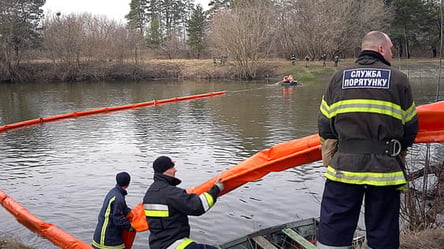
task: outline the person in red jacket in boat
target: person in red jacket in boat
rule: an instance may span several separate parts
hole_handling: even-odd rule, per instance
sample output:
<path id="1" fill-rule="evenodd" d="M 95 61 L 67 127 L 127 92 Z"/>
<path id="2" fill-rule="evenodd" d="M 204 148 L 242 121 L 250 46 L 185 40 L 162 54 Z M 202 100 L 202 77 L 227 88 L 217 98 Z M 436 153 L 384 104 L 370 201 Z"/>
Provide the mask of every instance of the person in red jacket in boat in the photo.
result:
<path id="1" fill-rule="evenodd" d="M 289 76 L 284 76 L 283 78 L 283 82 L 286 83 L 290 83 L 295 81 L 295 80 L 292 75 L 287 75 Z"/>

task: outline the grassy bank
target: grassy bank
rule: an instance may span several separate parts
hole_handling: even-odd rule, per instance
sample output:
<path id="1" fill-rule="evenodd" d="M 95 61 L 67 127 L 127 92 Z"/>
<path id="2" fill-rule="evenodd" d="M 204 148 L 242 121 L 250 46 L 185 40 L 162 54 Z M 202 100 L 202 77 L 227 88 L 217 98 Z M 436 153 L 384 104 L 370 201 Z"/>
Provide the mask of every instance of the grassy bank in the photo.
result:
<path id="1" fill-rule="evenodd" d="M 14 71 L 14 76 L 7 75 L 9 74 L 0 70 L 0 82 L 73 82 L 82 81 L 147 80 L 170 79 L 174 80 L 183 79 L 208 80 L 238 80 L 237 69 L 237 64 L 233 61 L 229 60 L 222 64 L 211 59 L 178 59 L 168 60 L 152 59 L 137 63 L 119 63 L 112 61 L 83 62 L 77 65 L 59 63 L 55 64 L 47 61 L 38 61 L 23 63 Z M 299 61 L 293 66 L 290 61 L 285 59 L 271 59 L 261 62 L 258 67 L 256 79 L 282 80 L 282 76 L 291 74 L 298 80 L 304 82 L 311 81 L 320 76 L 330 76 L 337 68 L 333 66 L 333 62 L 328 61 L 325 66 L 319 61 L 311 61 L 307 63 L 303 61 Z M 403 70 L 412 70 L 412 76 L 430 75 L 430 73 L 435 73 L 438 67 L 439 59 L 413 59 L 393 60 L 393 65 Z M 346 65 L 353 63 L 354 59 L 344 59 L 339 62 L 339 68 Z M 420 71 L 416 70 L 421 67 Z"/>
<path id="2" fill-rule="evenodd" d="M 203 60 L 147 60 L 138 64 L 130 63 L 102 62 L 96 62 L 82 63 L 78 65 L 59 64 L 55 64 L 48 62 L 40 61 L 25 63 L 21 64 L 14 72 L 14 76 L 10 76 L 5 72 L 0 72 L 0 82 L 62 82 L 95 81 L 130 80 L 187 79 L 212 80 L 237 80 L 239 78 L 236 72 L 237 64 L 233 61 L 228 60 L 226 63 L 222 64 L 209 59 Z M 307 67 L 302 62 L 292 65 L 290 61 L 283 59 L 275 59 L 262 62 L 258 68 L 256 79 L 261 79 L 280 80 L 283 75 L 291 74 L 299 79 L 304 81 L 313 80 L 316 74 L 332 73 L 334 69 L 331 64 L 325 67 L 318 61 L 308 63 Z"/>

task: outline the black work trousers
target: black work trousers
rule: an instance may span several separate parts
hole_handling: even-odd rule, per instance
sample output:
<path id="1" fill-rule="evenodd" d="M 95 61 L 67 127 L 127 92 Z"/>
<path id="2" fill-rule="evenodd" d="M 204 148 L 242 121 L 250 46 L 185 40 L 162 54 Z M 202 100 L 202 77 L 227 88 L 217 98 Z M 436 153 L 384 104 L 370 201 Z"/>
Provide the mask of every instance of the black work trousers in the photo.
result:
<path id="1" fill-rule="evenodd" d="M 327 179 L 325 185 L 324 191 L 321 204 L 320 221 L 318 236 L 318 240 L 324 247 L 319 248 L 346 248 L 352 245 L 352 242 L 359 218 L 362 202 L 364 199 L 364 212 L 366 233 L 368 246 L 373 249 L 399 249 L 399 225 L 400 193 L 399 186 L 379 186 L 348 184 L 332 181 Z"/>

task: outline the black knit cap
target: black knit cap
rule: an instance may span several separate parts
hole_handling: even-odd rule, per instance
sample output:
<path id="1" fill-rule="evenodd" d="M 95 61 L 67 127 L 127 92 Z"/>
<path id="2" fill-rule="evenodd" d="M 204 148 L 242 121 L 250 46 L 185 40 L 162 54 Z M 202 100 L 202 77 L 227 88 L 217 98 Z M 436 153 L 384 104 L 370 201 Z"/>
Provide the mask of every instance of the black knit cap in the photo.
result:
<path id="1" fill-rule="evenodd" d="M 122 187 L 124 186 L 128 186 L 130 182 L 131 177 L 130 176 L 127 172 L 121 172 L 116 175 L 116 181 L 118 185 Z"/>
<path id="2" fill-rule="evenodd" d="M 169 157 L 165 156 L 160 156 L 153 162 L 153 166 L 154 172 L 158 173 L 162 173 L 171 168 L 174 167 L 175 164 L 174 163 Z"/>

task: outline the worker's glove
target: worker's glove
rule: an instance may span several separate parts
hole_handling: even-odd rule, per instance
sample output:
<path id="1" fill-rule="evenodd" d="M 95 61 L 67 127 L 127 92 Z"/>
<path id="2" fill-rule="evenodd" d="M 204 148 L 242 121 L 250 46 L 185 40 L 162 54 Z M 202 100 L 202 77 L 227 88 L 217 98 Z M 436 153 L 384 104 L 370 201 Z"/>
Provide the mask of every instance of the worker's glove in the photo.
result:
<path id="1" fill-rule="evenodd" d="M 327 168 L 330 164 L 333 157 L 337 150 L 337 139 L 326 139 L 322 145 L 321 149 L 323 165 Z"/>
<path id="2" fill-rule="evenodd" d="M 221 182 L 221 179 L 218 179 L 215 184 L 215 187 L 216 185 L 221 193 L 224 189 L 224 186 L 225 184 Z"/>
<path id="3" fill-rule="evenodd" d="M 403 164 L 406 165 L 406 162 L 407 150 L 403 151 L 401 151 L 399 155 L 400 158 Z"/>

